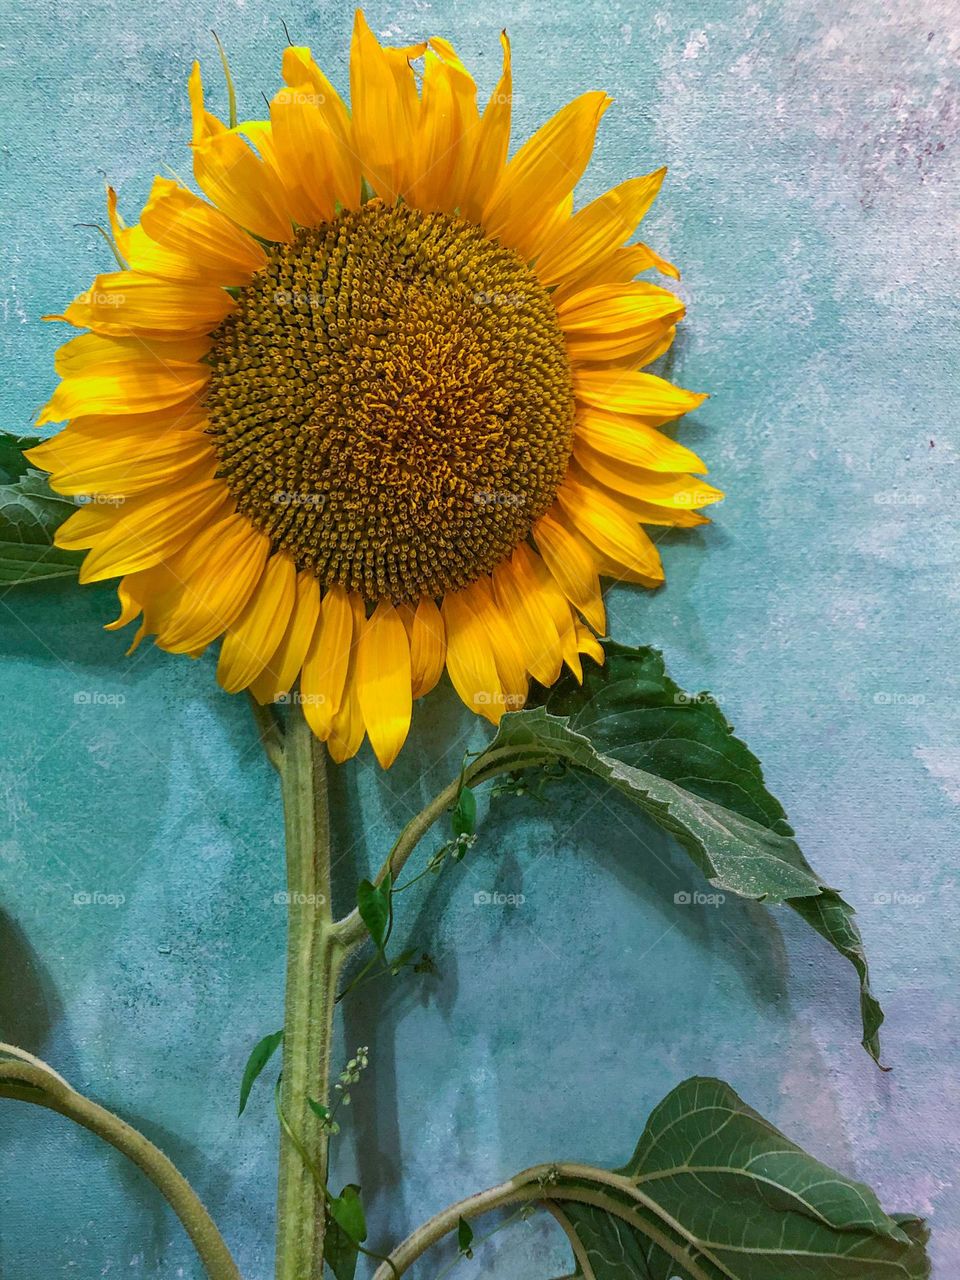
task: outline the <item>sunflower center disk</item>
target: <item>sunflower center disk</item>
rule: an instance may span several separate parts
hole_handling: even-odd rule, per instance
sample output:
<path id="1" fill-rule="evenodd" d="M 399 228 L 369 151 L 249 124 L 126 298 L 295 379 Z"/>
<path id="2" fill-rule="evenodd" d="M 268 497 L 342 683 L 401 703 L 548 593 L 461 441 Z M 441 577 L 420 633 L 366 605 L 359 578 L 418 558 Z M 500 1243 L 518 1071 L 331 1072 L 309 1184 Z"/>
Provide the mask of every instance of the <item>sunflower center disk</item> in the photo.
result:
<path id="1" fill-rule="evenodd" d="M 207 408 L 221 474 L 247 518 L 326 586 L 338 583 L 368 598 L 402 601 L 458 589 L 489 572 L 525 538 L 534 523 L 551 505 L 568 463 L 572 441 L 573 395 L 565 344 L 550 297 L 517 253 L 485 238 L 480 228 L 452 216 L 371 202 L 272 249 L 268 265 L 239 293 L 237 309 L 214 334 Z"/>

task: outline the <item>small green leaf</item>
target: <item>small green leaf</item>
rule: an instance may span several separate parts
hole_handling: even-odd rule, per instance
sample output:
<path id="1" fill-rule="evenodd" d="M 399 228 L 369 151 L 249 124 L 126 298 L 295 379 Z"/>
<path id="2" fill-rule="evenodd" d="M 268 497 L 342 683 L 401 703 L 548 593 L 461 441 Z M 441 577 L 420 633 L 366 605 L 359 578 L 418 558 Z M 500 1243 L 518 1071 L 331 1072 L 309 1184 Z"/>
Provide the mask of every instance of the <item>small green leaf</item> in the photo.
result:
<path id="1" fill-rule="evenodd" d="M 63 550 L 52 545 L 55 531 L 78 507 L 72 499 L 53 493 L 43 475 L 35 470 L 26 469 L 11 483 L 0 485 L 0 586 L 11 586 L 66 577 L 76 578 L 84 553 Z M 3 469 L 18 466 L 10 437 L 4 447 Z"/>
<path id="2" fill-rule="evenodd" d="M 391 903 L 392 877 L 389 873 L 379 885 L 375 885 L 368 880 L 362 880 L 358 887 L 357 896 L 358 910 L 378 950 L 383 950 L 388 936 L 391 920 Z"/>
<path id="3" fill-rule="evenodd" d="M 477 806 L 475 793 L 471 788 L 464 786 L 460 791 L 456 804 L 451 815 L 451 823 L 454 837 L 474 835 L 476 830 Z"/>
<path id="4" fill-rule="evenodd" d="M 344 1187 L 339 1196 L 332 1199 L 328 1204 L 328 1230 L 325 1245 L 325 1255 L 336 1280 L 354 1280 L 358 1254 L 357 1246 L 365 1240 L 367 1232 L 359 1185 L 349 1184 Z"/>
<path id="5" fill-rule="evenodd" d="M 244 1071 L 241 1084 L 238 1115 L 242 1115 L 246 1105 L 252 1085 L 263 1070 L 283 1040 L 283 1029 L 274 1033 L 267 1035 L 256 1044 L 249 1057 Z"/>
<path id="6" fill-rule="evenodd" d="M 471 1246 L 474 1238 L 474 1233 L 469 1223 L 461 1216 L 458 1221 L 457 1235 L 459 1252 L 469 1259 L 473 1257 Z"/>
<path id="7" fill-rule="evenodd" d="M 323 1122 L 329 1120 L 330 1114 L 329 1108 L 323 1105 L 308 1095 L 307 1101 L 310 1108 Z"/>

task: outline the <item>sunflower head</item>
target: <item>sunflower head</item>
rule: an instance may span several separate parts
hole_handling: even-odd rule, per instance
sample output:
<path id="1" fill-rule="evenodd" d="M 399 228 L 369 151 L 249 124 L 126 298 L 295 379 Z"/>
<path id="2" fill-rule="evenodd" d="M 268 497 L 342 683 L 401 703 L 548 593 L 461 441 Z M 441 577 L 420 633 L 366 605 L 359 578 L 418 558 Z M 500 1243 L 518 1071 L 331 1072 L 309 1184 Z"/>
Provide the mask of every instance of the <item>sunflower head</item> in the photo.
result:
<path id="1" fill-rule="evenodd" d="M 158 176 L 137 224 L 126 226 L 108 189 L 108 213 L 119 270 L 99 277 L 57 318 L 87 332 L 65 343 L 55 359 L 61 382 L 38 422 L 68 425 L 29 454 L 59 492 L 88 498 L 58 531 L 57 545 L 86 550 L 81 581 L 119 577 L 120 627 L 141 618 L 134 645 L 147 633 L 165 650 L 197 656 L 219 639 L 218 679 L 231 693 L 246 688 L 262 703 L 293 696 L 337 761 L 353 756 L 366 735 L 382 765 L 392 764 L 408 732 L 412 702 L 432 689 L 445 669 L 466 706 L 493 721 L 525 701 L 530 677 L 549 686 L 566 664 L 579 678 L 583 654 L 602 661 L 601 575 L 654 587 L 664 579 L 659 556 L 643 526 L 692 526 L 706 520 L 696 509 L 722 496 L 699 478 L 701 460 L 658 430 L 704 399 L 641 370 L 669 348 L 684 307 L 671 292 L 635 277 L 651 268 L 674 277 L 677 270 L 632 236 L 658 191 L 665 171 L 630 179 L 573 213 L 573 190 L 586 168 L 608 97 L 591 91 L 563 108 L 509 158 L 512 76 L 506 35 L 500 81 L 481 109 L 475 84 L 450 45 L 438 37 L 407 48 L 382 47 L 358 11 L 351 54 L 349 110 L 304 48 L 287 47 L 268 120 L 224 124 L 206 110 L 199 66 L 190 77 L 196 193 Z"/>

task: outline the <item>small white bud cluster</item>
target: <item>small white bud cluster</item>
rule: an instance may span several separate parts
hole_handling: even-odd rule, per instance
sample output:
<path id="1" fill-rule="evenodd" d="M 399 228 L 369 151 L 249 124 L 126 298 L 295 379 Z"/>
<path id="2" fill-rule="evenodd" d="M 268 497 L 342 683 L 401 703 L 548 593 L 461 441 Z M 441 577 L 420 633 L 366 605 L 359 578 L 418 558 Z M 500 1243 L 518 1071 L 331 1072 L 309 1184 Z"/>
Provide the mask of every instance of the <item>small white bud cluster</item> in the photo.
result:
<path id="1" fill-rule="evenodd" d="M 345 1106 L 349 1106 L 351 1099 L 349 1089 L 358 1083 L 362 1073 L 369 1065 L 368 1046 L 361 1046 L 357 1051 L 356 1056 L 350 1059 L 341 1073 L 334 1087 L 340 1094 L 339 1103 Z"/>

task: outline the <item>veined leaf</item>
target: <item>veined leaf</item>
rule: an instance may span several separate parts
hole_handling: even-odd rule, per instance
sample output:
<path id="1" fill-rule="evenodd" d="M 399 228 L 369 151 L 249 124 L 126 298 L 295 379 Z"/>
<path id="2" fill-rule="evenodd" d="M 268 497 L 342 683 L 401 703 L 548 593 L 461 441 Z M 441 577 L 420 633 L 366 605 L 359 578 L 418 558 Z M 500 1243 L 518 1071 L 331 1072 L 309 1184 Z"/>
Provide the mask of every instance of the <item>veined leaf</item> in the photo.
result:
<path id="1" fill-rule="evenodd" d="M 53 545 L 53 537 L 58 526 L 78 509 L 72 499 L 52 493 L 43 474 L 26 468 L 10 483 L 0 485 L 0 588 L 65 577 L 75 578 L 83 558 L 83 553 L 62 550 Z M 18 465 L 8 436 L 0 463 L 6 472 Z"/>
<path id="2" fill-rule="evenodd" d="M 589 1280 L 925 1280 L 930 1275 L 925 1226 L 918 1218 L 886 1215 L 871 1189 L 817 1162 L 744 1103 L 729 1086 L 716 1079 L 693 1078 L 680 1085 L 654 1110 L 630 1163 L 612 1174 L 584 1166 L 560 1165 L 541 1203 L 558 1219 L 570 1239 L 578 1265 L 577 1274 Z"/>
<path id="3" fill-rule="evenodd" d="M 569 676 L 534 697 L 531 708 L 505 715 L 489 751 L 517 747 L 517 768 L 523 768 L 524 749 L 543 748 L 543 753 L 597 776 L 630 797 L 655 823 L 675 837 L 714 887 L 769 904 L 787 903 L 854 965 L 859 975 L 864 1047 L 879 1061 L 879 1029 L 884 1016 L 870 989 L 866 963 L 852 908 L 813 871 L 801 852 L 779 802 L 767 790 L 758 760 L 735 735 L 714 700 L 708 694 L 686 695 L 666 674 L 660 652 L 605 642 L 606 660 L 604 667 L 587 666 L 582 687 Z"/>

